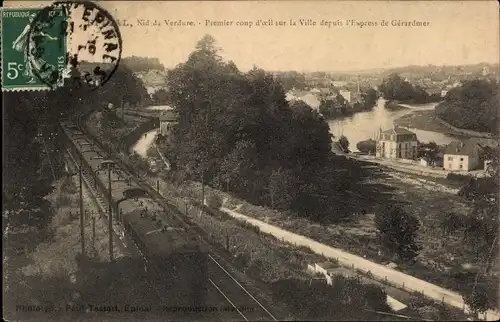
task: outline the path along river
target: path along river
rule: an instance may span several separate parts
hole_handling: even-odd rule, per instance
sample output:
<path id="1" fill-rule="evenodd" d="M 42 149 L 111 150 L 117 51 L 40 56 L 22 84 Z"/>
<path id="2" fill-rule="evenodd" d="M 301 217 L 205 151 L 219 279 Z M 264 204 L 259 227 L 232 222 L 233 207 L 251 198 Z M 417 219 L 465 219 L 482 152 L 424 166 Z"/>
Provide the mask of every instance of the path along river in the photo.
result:
<path id="1" fill-rule="evenodd" d="M 347 137 L 350 143 L 350 149 L 357 152 L 356 145 L 359 141 L 367 140 L 368 138 L 375 139 L 379 129 L 386 130 L 392 128 L 394 120 L 406 114 L 422 110 L 433 110 L 438 103 L 423 104 L 421 105 L 402 105 L 409 108 L 405 109 L 392 111 L 384 108 L 385 100 L 379 99 L 376 106 L 370 111 L 357 113 L 352 116 L 328 121 L 330 132 L 334 135 L 334 139 L 338 139 L 342 134 Z M 439 145 L 446 145 L 457 138 L 441 133 L 410 128 L 410 130 L 416 134 L 419 141 L 424 142 L 434 141 Z"/>

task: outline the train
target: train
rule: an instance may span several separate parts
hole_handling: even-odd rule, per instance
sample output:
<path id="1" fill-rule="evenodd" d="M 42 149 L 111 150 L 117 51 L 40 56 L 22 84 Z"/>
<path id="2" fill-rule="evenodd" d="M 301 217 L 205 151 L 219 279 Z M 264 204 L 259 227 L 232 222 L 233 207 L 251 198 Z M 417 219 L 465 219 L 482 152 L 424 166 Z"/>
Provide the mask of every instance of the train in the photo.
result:
<path id="1" fill-rule="evenodd" d="M 78 126 L 74 121 L 66 120 L 59 124 L 66 140 L 69 151 L 80 164 L 85 176 L 103 201 L 107 201 L 109 197 L 109 183 L 112 187 L 111 192 L 113 220 L 120 227 L 121 233 L 131 240 L 142 255 L 148 276 L 169 306 L 197 306 L 204 305 L 208 291 L 208 252 L 198 235 L 169 212 L 164 210 L 160 204 L 134 181 L 118 163 L 107 161 L 110 157 L 95 139 Z"/>

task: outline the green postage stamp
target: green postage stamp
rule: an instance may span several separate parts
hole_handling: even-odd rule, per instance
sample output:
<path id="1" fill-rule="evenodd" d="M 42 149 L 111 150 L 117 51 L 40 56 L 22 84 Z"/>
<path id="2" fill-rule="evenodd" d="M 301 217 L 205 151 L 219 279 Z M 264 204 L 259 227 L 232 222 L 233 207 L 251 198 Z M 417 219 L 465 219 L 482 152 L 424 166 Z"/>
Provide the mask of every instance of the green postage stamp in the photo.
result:
<path id="1" fill-rule="evenodd" d="M 32 90 L 49 90 L 63 85 L 63 75 L 67 65 L 66 61 L 67 57 L 66 29 L 67 25 L 65 12 L 61 9 L 48 11 L 38 8 L 3 8 L 1 12 L 1 31 L 2 41 L 1 45 L 2 63 L 2 91 Z"/>

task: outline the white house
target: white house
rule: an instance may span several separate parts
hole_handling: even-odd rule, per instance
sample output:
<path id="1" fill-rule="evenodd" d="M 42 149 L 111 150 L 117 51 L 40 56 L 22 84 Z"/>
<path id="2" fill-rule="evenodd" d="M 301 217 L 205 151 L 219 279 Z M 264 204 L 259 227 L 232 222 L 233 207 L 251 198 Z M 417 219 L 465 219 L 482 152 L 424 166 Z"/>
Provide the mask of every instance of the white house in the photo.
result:
<path id="1" fill-rule="evenodd" d="M 406 129 L 394 125 L 392 129 L 384 131 L 380 129 L 377 140 L 376 152 L 376 156 L 381 158 L 404 159 L 416 160 L 418 143 L 416 134 Z"/>
<path id="2" fill-rule="evenodd" d="M 443 166 L 445 170 L 452 171 L 468 171 L 476 169 L 480 167 L 480 163 L 479 152 L 480 148 L 476 142 L 472 140 L 468 140 L 466 141 L 453 141 L 445 148 L 444 153 Z"/>

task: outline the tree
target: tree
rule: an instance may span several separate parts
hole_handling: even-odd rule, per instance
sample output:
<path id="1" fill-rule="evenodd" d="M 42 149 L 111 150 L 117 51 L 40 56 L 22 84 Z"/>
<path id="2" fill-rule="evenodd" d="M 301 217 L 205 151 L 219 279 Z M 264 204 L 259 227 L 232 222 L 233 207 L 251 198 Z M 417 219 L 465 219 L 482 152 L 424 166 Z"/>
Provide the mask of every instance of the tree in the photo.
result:
<path id="1" fill-rule="evenodd" d="M 347 138 L 343 135 L 341 135 L 338 142 L 340 147 L 343 151 L 344 152 L 349 153 L 349 142 Z"/>
<path id="2" fill-rule="evenodd" d="M 468 305 L 471 311 L 477 316 L 478 313 L 483 313 L 490 309 L 496 308 L 497 304 L 496 298 L 498 298 L 498 294 L 495 294 L 494 290 L 492 291 L 491 285 L 487 285 L 484 281 L 477 281 L 474 288 L 467 295 L 463 295 L 463 299 L 466 305 Z"/>
<path id="3" fill-rule="evenodd" d="M 424 103 L 428 101 L 428 95 L 424 89 L 418 86 L 414 86 L 397 74 L 396 73 L 392 73 L 385 78 L 379 86 L 379 90 L 382 94 L 385 99 L 390 100 L 395 100 L 403 102 L 410 101 L 417 103 Z"/>
<path id="4" fill-rule="evenodd" d="M 130 56 L 128 57 L 123 57 L 120 63 L 124 65 L 128 68 L 135 73 L 143 72 L 147 72 L 151 70 L 165 70 L 165 67 L 163 66 L 158 58 L 141 57 L 135 56 Z"/>
<path id="5" fill-rule="evenodd" d="M 153 104 L 157 105 L 161 105 L 168 104 L 169 100 L 169 95 L 166 89 L 161 88 L 153 93 L 151 99 Z"/>
<path id="6" fill-rule="evenodd" d="M 359 151 L 366 154 L 375 154 L 376 152 L 376 141 L 371 139 L 369 139 L 367 140 L 358 142 L 356 146 Z"/>
<path id="7" fill-rule="evenodd" d="M 344 216 L 344 210 L 334 207 L 349 209 L 347 192 L 339 186 L 350 187 L 347 181 L 352 177 L 331 168 L 333 163 L 337 167 L 346 166 L 332 161 L 331 143 L 332 137 L 328 124 L 322 115 L 302 102 L 287 103 L 282 85 L 272 75 L 256 67 L 245 73 L 239 72 L 234 62 L 224 62 L 219 54 L 219 50 L 213 37 L 205 36 L 190 55 L 187 61 L 168 71 L 169 89 L 169 103 L 179 115 L 179 123 L 172 135 L 172 157 L 182 178 L 201 181 L 219 188 L 230 186 L 230 191 L 256 204 L 271 205 L 279 209 L 291 210 L 317 220 L 330 218 L 334 212 L 337 218 Z"/>
<path id="8" fill-rule="evenodd" d="M 420 152 L 420 157 L 424 158 L 428 163 L 429 164 L 433 164 L 437 161 L 440 150 L 438 145 L 434 142 L 432 141 L 428 143 L 423 143 L 419 144 Z"/>
<path id="9" fill-rule="evenodd" d="M 463 218 L 463 216 L 458 215 L 454 213 L 447 213 L 442 217 L 440 225 L 442 230 L 444 234 L 452 234 L 463 228 L 465 218 Z"/>
<path id="10" fill-rule="evenodd" d="M 378 98 L 378 94 L 376 90 L 372 88 L 369 88 L 362 94 L 365 107 L 373 107 L 376 103 Z"/>
<path id="11" fill-rule="evenodd" d="M 99 105 L 111 103 L 117 108 L 126 102 L 133 106 L 143 103 L 149 103 L 149 95 L 142 81 L 135 76 L 129 68 L 123 65 L 119 65 L 112 77 L 101 87 L 96 90 L 99 96 Z"/>
<path id="12" fill-rule="evenodd" d="M 456 127 L 475 131 L 486 132 L 494 134 L 498 134 L 498 104 L 500 97 L 500 93 L 497 81 L 475 80 L 464 81 L 462 86 L 454 88 L 448 92 L 443 103 L 436 106 L 436 114 L 442 119 L 448 123 Z"/>
<path id="13" fill-rule="evenodd" d="M 289 209 L 295 197 L 295 190 L 296 192 L 295 184 L 294 175 L 291 170 L 286 170 L 281 167 L 272 171 L 269 180 L 269 192 L 271 200 L 271 207 L 274 208 L 284 210 Z"/>
<path id="14" fill-rule="evenodd" d="M 392 253 L 398 255 L 399 258 L 404 261 L 411 261 L 417 256 L 419 251 L 421 248 L 416 239 L 418 230 L 420 226 L 418 219 L 414 216 L 409 214 L 399 205 L 388 205 L 382 212 L 378 212 L 375 217 L 375 224 L 378 231 L 377 235 L 383 247 Z"/>

